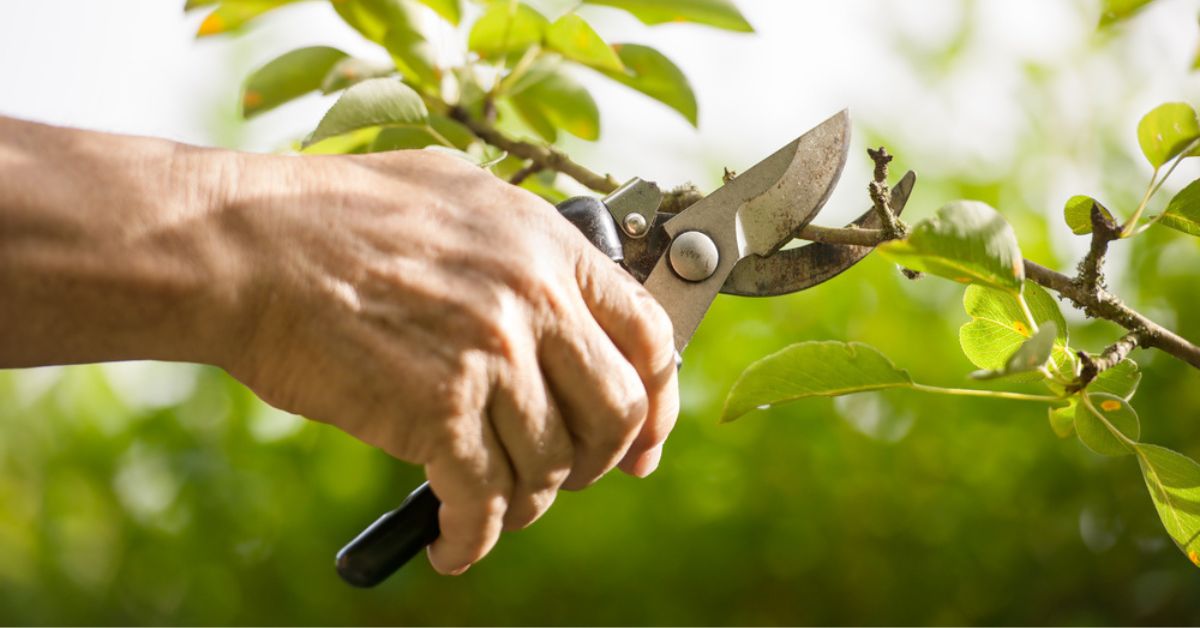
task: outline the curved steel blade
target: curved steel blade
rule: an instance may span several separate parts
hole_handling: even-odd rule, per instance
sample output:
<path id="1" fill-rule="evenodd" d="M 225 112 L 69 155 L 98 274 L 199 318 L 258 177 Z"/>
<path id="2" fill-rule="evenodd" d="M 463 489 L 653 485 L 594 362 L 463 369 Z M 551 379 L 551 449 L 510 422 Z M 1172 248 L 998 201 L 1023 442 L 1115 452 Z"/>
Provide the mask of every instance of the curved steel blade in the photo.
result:
<path id="1" fill-rule="evenodd" d="M 841 111 L 703 199 L 666 222 L 662 227 L 671 240 L 688 231 L 697 231 L 708 236 L 719 251 L 716 271 L 707 280 L 692 282 L 681 279 L 670 266 L 669 255 L 660 256 L 644 285 L 658 300 L 674 322 L 676 349 L 682 352 L 717 294 L 738 262 L 751 254 L 768 255 L 790 241 L 793 234 L 808 224 L 828 199 L 839 178 L 848 154 L 850 130 L 848 112 Z"/>
<path id="2" fill-rule="evenodd" d="M 754 255 L 743 259 L 735 267 L 721 289 L 721 293 L 742 296 L 774 296 L 801 291 L 829 280 L 848 269 L 868 255 L 874 247 L 812 243 L 798 248 L 783 250 L 767 257 Z M 904 210 L 916 180 L 915 172 L 909 171 L 891 191 L 891 205 L 898 215 Z M 880 227 L 880 219 L 873 207 L 848 226 L 875 229 Z"/>

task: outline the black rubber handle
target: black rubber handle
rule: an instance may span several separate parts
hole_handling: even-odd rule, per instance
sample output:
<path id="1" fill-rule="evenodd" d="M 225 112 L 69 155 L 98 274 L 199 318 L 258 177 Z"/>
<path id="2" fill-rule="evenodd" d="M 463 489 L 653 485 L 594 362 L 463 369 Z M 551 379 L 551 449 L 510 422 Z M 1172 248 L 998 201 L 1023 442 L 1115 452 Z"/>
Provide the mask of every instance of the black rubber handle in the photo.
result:
<path id="1" fill-rule="evenodd" d="M 382 582 L 438 538 L 440 531 L 438 516 L 440 501 L 426 482 L 411 493 L 397 509 L 384 514 L 338 552 L 336 566 L 339 575 L 348 583 L 357 587 L 374 587 Z M 623 261 L 623 252 L 616 226 L 607 208 L 600 200 L 589 197 L 579 197 L 566 200 L 558 206 L 561 215 L 573 224 L 600 250 L 616 262 Z"/>

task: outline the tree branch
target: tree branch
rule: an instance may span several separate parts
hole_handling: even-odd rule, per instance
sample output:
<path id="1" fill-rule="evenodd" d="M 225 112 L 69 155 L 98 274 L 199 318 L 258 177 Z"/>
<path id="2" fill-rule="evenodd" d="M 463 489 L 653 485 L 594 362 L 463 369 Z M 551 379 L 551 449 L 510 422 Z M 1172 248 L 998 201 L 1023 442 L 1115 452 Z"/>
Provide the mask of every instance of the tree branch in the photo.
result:
<path id="1" fill-rule="evenodd" d="M 602 176 L 577 163 L 564 153 L 552 147 L 512 139 L 502 133 L 489 123 L 476 119 L 460 107 L 449 107 L 448 112 L 450 117 L 463 124 L 483 141 L 513 155 L 532 162 L 544 170 L 553 170 L 571 177 L 592 190 L 606 194 L 613 191 L 619 187 L 619 182 L 610 175 Z"/>
<path id="2" fill-rule="evenodd" d="M 1126 354 L 1136 346 L 1159 349 L 1200 370 L 1200 348 L 1127 306 L 1104 288 L 1102 267 L 1108 243 L 1120 236 L 1112 237 L 1115 227 L 1097 206 L 1092 206 L 1093 236 L 1091 251 L 1079 265 L 1079 276 L 1074 279 L 1028 260 L 1024 262 L 1026 278 L 1058 293 L 1090 317 L 1109 320 L 1133 332 L 1108 349 L 1099 360 L 1117 356 L 1122 350 Z M 610 175 L 602 176 L 577 163 L 555 148 L 511 139 L 486 122 L 478 120 L 461 108 L 445 105 L 449 116 L 465 125 L 483 141 L 531 162 L 530 167 L 561 172 L 599 193 L 611 193 L 620 183 Z M 893 157 L 882 148 L 868 151 L 875 164 L 874 180 L 868 188 L 884 229 L 830 228 L 810 224 L 796 235 L 801 239 L 829 244 L 872 246 L 903 237 L 907 229 L 890 208 L 887 184 L 888 166 Z M 684 185 L 666 196 L 672 210 L 681 211 L 702 197 L 694 187 Z M 1102 370 L 1098 361 L 1096 375 Z"/>

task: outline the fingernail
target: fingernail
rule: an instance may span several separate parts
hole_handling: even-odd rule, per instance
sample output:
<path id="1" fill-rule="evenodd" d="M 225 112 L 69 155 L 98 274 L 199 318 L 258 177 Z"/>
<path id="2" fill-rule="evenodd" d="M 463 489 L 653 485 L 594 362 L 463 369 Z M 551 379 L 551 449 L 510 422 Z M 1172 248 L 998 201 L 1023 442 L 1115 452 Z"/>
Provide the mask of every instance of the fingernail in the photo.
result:
<path id="1" fill-rule="evenodd" d="M 645 453 L 638 462 L 636 466 L 638 477 L 643 478 L 647 477 L 657 470 L 660 463 L 663 451 L 663 447 L 660 443 L 660 445 Z"/>
<path id="2" fill-rule="evenodd" d="M 469 570 L 470 566 L 471 565 L 467 565 L 452 571 L 448 574 L 451 576 L 459 576 L 463 574 Z"/>

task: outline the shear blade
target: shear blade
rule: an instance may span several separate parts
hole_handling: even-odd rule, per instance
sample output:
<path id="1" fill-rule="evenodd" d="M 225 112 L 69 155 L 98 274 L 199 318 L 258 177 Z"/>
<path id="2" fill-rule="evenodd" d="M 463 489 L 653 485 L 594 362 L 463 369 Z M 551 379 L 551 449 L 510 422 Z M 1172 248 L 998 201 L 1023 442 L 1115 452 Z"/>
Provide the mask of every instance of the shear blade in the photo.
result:
<path id="1" fill-rule="evenodd" d="M 829 280 L 853 266 L 867 256 L 874 247 L 812 243 L 801 247 L 783 250 L 769 256 L 752 255 L 743 259 L 736 265 L 721 289 L 724 294 L 758 297 L 783 295 L 804 290 Z M 910 170 L 891 191 L 891 205 L 898 215 L 904 210 L 917 176 Z M 873 207 L 847 227 L 872 229 L 880 227 L 880 219 Z"/>

